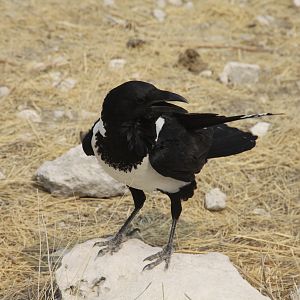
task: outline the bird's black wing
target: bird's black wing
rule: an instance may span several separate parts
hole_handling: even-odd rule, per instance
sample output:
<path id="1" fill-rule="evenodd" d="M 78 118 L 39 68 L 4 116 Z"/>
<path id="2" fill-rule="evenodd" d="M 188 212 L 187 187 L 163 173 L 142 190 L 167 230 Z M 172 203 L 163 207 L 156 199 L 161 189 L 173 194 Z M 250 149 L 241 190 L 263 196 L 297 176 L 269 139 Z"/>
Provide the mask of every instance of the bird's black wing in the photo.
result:
<path id="1" fill-rule="evenodd" d="M 169 116 L 162 116 L 165 120 L 164 126 L 163 126 L 156 143 L 149 155 L 150 162 L 153 168 L 159 173 L 164 176 L 188 182 L 193 181 L 195 177 L 194 174 L 200 172 L 201 169 L 206 162 L 206 157 L 212 143 L 213 129 L 202 129 L 195 131 L 187 130 L 175 117 Z"/>

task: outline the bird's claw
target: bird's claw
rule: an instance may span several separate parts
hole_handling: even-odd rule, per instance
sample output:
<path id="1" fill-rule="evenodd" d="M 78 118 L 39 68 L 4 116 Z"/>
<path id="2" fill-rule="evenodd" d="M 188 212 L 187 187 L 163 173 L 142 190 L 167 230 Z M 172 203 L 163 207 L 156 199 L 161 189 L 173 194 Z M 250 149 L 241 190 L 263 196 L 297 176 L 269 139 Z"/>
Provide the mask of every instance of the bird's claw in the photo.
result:
<path id="1" fill-rule="evenodd" d="M 103 256 L 108 253 L 112 254 L 115 252 L 119 251 L 121 247 L 121 243 L 125 240 L 124 239 L 123 235 L 118 235 L 117 233 L 117 235 L 112 238 L 112 239 L 104 241 L 102 241 L 94 243 L 93 247 L 97 246 L 105 248 L 100 249 L 96 257 L 96 258 L 99 257 Z"/>
<path id="2" fill-rule="evenodd" d="M 167 244 L 167 246 L 163 248 L 163 250 L 148 257 L 143 260 L 146 261 L 153 261 L 153 262 L 146 265 L 143 269 L 143 271 L 152 269 L 164 261 L 165 261 L 165 270 L 167 270 L 169 266 L 172 253 L 173 253 L 173 249 L 172 246 L 168 246 Z"/>

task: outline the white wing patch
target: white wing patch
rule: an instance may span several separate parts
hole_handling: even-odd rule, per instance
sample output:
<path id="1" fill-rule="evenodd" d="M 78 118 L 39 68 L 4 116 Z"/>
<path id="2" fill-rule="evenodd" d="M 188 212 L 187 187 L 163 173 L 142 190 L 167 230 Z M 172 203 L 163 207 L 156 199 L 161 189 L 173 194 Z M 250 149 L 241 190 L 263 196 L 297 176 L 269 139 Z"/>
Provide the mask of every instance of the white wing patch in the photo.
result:
<path id="1" fill-rule="evenodd" d="M 106 133 L 106 131 L 104 127 L 103 120 L 102 122 L 101 117 L 98 122 L 95 124 L 94 129 L 95 129 L 94 132 L 95 132 L 99 131 L 102 136 L 105 137 Z"/>
<path id="2" fill-rule="evenodd" d="M 165 122 L 165 119 L 161 117 L 160 117 L 156 120 L 155 125 L 156 123 L 156 137 L 155 141 L 159 140 L 158 139 L 159 134 Z"/>

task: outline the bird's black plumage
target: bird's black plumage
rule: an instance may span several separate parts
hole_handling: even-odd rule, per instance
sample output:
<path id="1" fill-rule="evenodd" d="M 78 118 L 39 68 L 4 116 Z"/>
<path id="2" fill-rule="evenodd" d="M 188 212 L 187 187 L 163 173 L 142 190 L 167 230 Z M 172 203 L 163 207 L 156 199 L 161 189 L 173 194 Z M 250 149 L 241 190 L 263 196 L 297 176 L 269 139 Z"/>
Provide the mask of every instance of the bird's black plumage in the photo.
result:
<path id="1" fill-rule="evenodd" d="M 128 225 L 142 207 L 145 200 L 144 191 L 158 190 L 168 195 L 171 201 L 172 223 L 168 244 L 160 253 L 146 259 L 155 260 L 144 268 L 151 269 L 164 260 L 168 266 L 172 249 L 173 237 L 176 224 L 181 212 L 181 201 L 192 197 L 196 187 L 195 174 L 199 173 L 207 161 L 209 159 L 237 154 L 252 149 L 255 145 L 257 137 L 251 134 L 224 124 L 232 121 L 255 117 L 259 117 L 272 114 L 241 115 L 228 117 L 210 113 L 189 113 L 184 109 L 169 102 L 176 101 L 187 102 L 185 98 L 172 92 L 160 90 L 151 84 L 139 81 L 129 81 L 115 88 L 108 93 L 104 100 L 101 116 L 84 138 L 82 144 L 84 152 L 88 155 L 95 155 L 104 169 L 114 178 L 123 182 L 128 185 L 134 199 L 135 209 L 117 234 L 109 241 L 96 244 L 107 247 L 99 251 L 100 254 L 109 251 L 113 252 L 119 248 Z"/>

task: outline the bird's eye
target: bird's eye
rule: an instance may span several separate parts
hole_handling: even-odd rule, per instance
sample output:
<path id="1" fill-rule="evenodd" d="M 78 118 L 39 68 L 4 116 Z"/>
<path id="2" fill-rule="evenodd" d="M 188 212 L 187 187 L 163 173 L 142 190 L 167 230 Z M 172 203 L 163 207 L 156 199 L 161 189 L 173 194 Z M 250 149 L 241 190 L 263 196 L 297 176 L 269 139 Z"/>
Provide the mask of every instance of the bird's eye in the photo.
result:
<path id="1" fill-rule="evenodd" d="M 145 102 L 145 98 L 137 98 L 136 101 L 137 104 L 143 104 Z"/>

